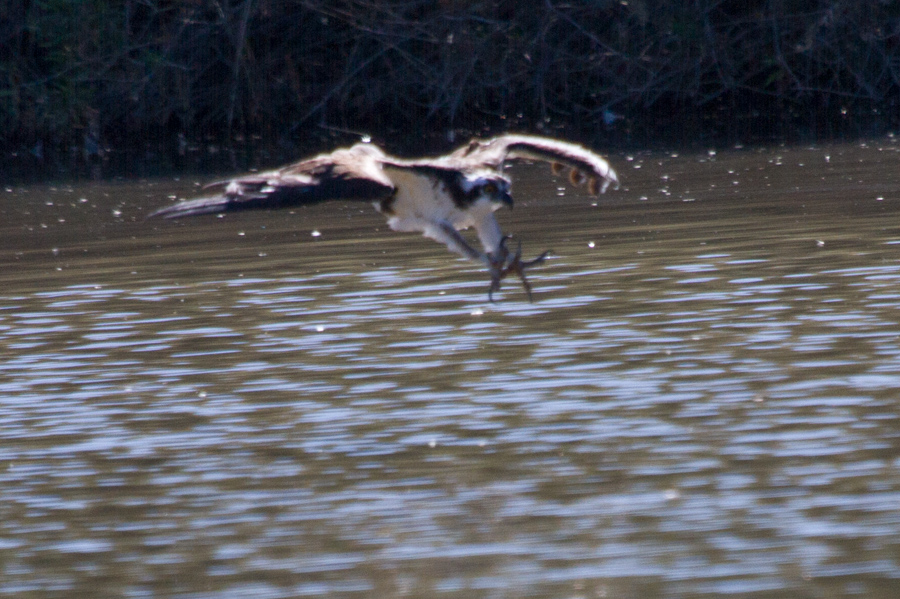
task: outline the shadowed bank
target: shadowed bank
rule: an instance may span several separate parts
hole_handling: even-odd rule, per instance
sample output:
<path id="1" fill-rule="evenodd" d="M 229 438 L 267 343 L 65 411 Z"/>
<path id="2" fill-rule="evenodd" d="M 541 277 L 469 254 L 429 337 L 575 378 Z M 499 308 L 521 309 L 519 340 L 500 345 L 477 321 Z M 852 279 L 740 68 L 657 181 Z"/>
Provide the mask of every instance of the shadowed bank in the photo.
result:
<path id="1" fill-rule="evenodd" d="M 457 0 L 345 0 L 147 1 L 55 3 L 18 0 L 11 2 L 0 35 L 0 149 L 5 170 L 35 168 L 46 175 L 78 163 L 111 163 L 113 172 L 139 172 L 145 168 L 194 168 L 224 162 L 234 169 L 283 163 L 349 140 L 363 131 L 393 152 L 421 154 L 446 149 L 447 137 L 515 130 L 562 136 L 602 149 L 843 139 L 882 135 L 897 128 L 900 64 L 895 58 L 900 39 L 900 4 L 895 2 L 822 0 L 673 2 L 663 0 L 536 2 Z"/>

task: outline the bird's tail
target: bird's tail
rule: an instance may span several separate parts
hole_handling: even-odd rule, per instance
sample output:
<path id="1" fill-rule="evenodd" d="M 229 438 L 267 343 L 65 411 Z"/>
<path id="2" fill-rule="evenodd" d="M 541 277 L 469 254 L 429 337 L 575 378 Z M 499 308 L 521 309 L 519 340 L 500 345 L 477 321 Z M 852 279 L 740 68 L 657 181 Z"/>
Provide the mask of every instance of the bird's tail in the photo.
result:
<path id="1" fill-rule="evenodd" d="M 224 195 L 217 195 L 208 197 L 195 199 L 186 201 L 181 201 L 158 210 L 150 214 L 148 218 L 153 218 L 160 217 L 168 219 L 172 219 L 197 215 L 219 213 L 224 212 L 229 209 L 230 198 Z"/>

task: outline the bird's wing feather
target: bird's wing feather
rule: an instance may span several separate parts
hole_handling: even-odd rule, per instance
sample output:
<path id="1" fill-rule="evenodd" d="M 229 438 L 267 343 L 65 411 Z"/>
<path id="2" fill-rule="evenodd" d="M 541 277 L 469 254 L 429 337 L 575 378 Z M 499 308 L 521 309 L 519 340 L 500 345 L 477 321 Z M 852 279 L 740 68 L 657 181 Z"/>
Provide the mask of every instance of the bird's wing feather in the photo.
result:
<path id="1" fill-rule="evenodd" d="M 318 156 L 271 171 L 252 174 L 210 184 L 207 188 L 222 188 L 219 193 L 207 197 L 179 202 L 156 211 L 150 215 L 154 217 L 175 218 L 203 214 L 256 209 L 273 209 L 312 204 L 338 199 L 372 201 L 389 197 L 394 191 L 394 186 L 380 166 L 384 155 L 376 146 L 359 145 Z"/>
<path id="2" fill-rule="evenodd" d="M 586 183 L 590 192 L 594 195 L 604 192 L 611 184 L 618 189 L 619 181 L 617 175 L 604 158 L 580 145 L 551 138 L 527 135 L 509 134 L 483 140 L 474 139 L 451 154 L 451 159 L 476 160 L 500 169 L 506 161 L 519 159 L 544 161 L 553 164 L 555 172 L 560 166 L 567 166 L 571 169 L 570 176 L 571 182 L 576 185 Z"/>

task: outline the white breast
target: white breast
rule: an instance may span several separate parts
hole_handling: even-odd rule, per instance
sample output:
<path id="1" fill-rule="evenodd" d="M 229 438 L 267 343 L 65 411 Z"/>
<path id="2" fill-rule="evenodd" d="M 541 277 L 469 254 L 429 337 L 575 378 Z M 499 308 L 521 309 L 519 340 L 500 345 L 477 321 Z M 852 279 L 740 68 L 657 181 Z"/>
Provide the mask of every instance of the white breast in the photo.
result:
<path id="1" fill-rule="evenodd" d="M 440 231 L 439 224 L 446 223 L 459 230 L 474 226 L 486 251 L 494 251 L 499 244 L 502 234 L 493 216 L 493 211 L 499 207 L 485 198 L 480 198 L 464 210 L 457 208 L 450 193 L 442 182 L 406 169 L 396 169 L 385 167 L 386 172 L 394 184 L 397 190 L 390 207 L 388 218 L 388 224 L 394 231 L 421 232 L 427 236 L 446 243 Z M 381 205 L 376 203 L 375 207 L 381 211 Z"/>
<path id="2" fill-rule="evenodd" d="M 435 220 L 450 220 L 454 213 L 458 212 L 449 193 L 442 182 L 407 169 L 392 169 L 388 167 L 384 169 L 397 189 L 391 207 L 393 214 L 399 217 L 408 217 L 423 218 Z"/>

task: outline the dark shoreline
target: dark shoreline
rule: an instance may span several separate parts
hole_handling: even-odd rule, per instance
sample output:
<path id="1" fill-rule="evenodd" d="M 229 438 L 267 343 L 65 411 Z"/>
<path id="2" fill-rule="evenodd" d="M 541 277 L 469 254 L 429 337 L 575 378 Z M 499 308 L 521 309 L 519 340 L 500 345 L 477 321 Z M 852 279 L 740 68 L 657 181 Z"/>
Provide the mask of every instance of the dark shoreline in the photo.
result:
<path id="1" fill-rule="evenodd" d="M 472 136 L 521 131 L 572 139 L 605 152 L 838 142 L 877 138 L 900 130 L 900 2 L 821 0 L 678 2 L 655 0 L 520 3 L 510 0 L 302 0 L 219 3 L 158 0 L 117 3 L 39 3 L 17 0 L 0 28 L 0 180 L 11 181 L 38 175 L 72 177 L 98 170 L 117 175 L 144 176 L 192 171 L 244 170 L 283 163 L 368 136 L 393 153 L 412 154 L 440 153 Z"/>

